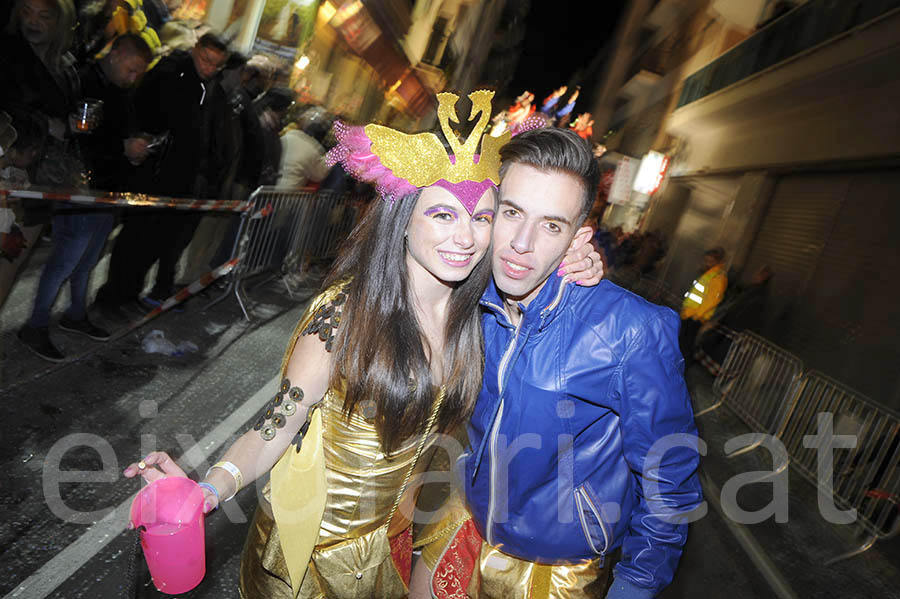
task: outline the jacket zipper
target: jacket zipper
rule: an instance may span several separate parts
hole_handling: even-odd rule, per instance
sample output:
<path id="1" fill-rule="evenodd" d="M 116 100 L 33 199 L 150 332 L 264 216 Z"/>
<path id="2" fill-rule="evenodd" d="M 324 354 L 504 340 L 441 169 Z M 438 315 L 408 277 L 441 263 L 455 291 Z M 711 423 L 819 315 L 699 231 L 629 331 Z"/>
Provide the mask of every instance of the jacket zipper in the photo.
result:
<path id="1" fill-rule="evenodd" d="M 498 392 L 500 396 L 500 405 L 490 435 L 491 484 L 487 518 L 486 523 L 486 535 L 488 544 L 493 544 L 493 522 L 495 506 L 496 484 L 495 478 L 496 468 L 496 442 L 503 414 L 504 403 L 503 390 L 503 381 L 504 373 L 516 345 L 521 327 L 526 316 L 522 314 L 519 322 L 516 326 L 513 338 L 501 360 L 498 370 Z M 554 299 L 541 313 L 541 323 L 547 314 L 558 305 L 566 287 L 561 284 Z M 486 305 L 495 309 L 510 321 L 505 310 L 499 306 L 490 302 L 485 302 Z"/>
<path id="2" fill-rule="evenodd" d="M 515 348 L 518 336 L 524 318 L 521 318 L 516 327 L 513 338 L 501 360 L 500 366 L 498 369 L 498 392 L 500 396 L 500 404 L 493 428 L 490 432 L 491 472 L 491 482 L 489 502 L 486 526 L 487 543 L 493 544 L 493 521 L 495 505 L 496 483 L 495 479 L 496 467 L 496 442 L 503 413 L 504 402 L 503 393 L 503 378 L 504 372 L 508 365 L 509 360 Z"/>
<path id="3" fill-rule="evenodd" d="M 610 542 L 609 536 L 604 523 L 594 503 L 588 495 L 583 487 L 579 487 L 576 492 L 587 505 L 593 514 L 604 536 L 604 548 L 598 551 L 594 545 L 590 535 L 589 528 L 584 520 L 583 510 L 579 508 L 579 515 L 582 520 L 582 527 L 587 540 L 593 550 L 597 553 L 601 555 L 605 554 Z"/>
<path id="4" fill-rule="evenodd" d="M 554 299 L 547 307 L 542 310 L 541 315 L 541 319 L 543 324 L 543 320 L 549 312 L 555 309 L 561 300 L 566 287 L 564 284 L 561 284 L 558 289 L 556 295 Z"/>

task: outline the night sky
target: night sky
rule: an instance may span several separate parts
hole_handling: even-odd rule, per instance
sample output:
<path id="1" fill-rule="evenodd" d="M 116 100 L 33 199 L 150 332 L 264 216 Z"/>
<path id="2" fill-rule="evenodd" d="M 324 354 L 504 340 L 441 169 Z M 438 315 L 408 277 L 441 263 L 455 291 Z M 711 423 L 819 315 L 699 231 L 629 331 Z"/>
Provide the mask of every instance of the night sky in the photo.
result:
<path id="1" fill-rule="evenodd" d="M 535 94 L 535 100 L 539 107 L 544 98 L 559 86 L 568 84 L 575 73 L 581 67 L 587 68 L 591 61 L 611 38 L 627 0 L 531 0 L 531 6 L 527 19 L 527 30 L 520 59 L 514 77 L 507 90 L 507 95 L 515 97 L 527 89 Z M 599 73 L 587 81 L 575 81 L 583 87 L 575 111 L 586 110 L 591 104 Z M 573 91 L 571 87 L 564 99 Z"/>

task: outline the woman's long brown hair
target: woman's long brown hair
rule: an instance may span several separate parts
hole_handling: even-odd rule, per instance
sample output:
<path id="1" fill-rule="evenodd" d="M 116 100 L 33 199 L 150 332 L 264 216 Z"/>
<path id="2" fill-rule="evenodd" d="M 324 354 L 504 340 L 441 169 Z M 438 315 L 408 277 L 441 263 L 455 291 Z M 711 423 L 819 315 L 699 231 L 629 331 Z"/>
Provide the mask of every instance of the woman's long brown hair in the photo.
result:
<path id="1" fill-rule="evenodd" d="M 416 317 L 407 274 L 405 233 L 419 195 L 415 192 L 392 203 L 376 200 L 351 234 L 325 283 L 326 288 L 352 277 L 335 340 L 331 380 L 332 388 L 345 388 L 344 412 L 349 415 L 361 400 L 375 401 L 375 426 L 386 454 L 396 450 L 403 441 L 423 430 L 438 390 L 429 367 L 423 334 Z M 446 433 L 468 418 L 481 387 L 483 368 L 483 342 L 478 303 L 491 274 L 490 249 L 468 278 L 451 290 L 443 348 L 432 348 L 432 355 L 442 357 L 445 396 L 436 429 Z"/>

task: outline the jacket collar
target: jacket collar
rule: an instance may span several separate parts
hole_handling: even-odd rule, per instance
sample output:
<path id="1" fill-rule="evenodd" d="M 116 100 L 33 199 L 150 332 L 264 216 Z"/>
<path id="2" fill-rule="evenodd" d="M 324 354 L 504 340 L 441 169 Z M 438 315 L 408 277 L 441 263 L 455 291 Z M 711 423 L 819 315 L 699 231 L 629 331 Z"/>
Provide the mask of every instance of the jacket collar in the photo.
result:
<path id="1" fill-rule="evenodd" d="M 522 315 L 522 327 L 541 329 L 548 324 L 556 317 L 570 292 L 569 285 L 562 285 L 562 278 L 553 272 L 549 277 L 535 299 L 527 306 L 519 305 Z M 492 277 L 480 301 L 481 305 L 493 312 L 499 321 L 506 326 L 513 326 L 504 306 L 505 302 Z"/>
<path id="2" fill-rule="evenodd" d="M 707 275 L 714 276 L 724 271 L 724 265 L 718 264 L 707 270 L 704 274 L 704 276 Z"/>

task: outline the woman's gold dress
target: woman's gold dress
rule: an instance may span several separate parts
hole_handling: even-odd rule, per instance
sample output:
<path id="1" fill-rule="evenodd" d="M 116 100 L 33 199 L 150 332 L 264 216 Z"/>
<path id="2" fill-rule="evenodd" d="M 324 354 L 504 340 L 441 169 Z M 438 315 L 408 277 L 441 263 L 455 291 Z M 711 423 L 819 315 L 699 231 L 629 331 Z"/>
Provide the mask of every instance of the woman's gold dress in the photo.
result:
<path id="1" fill-rule="evenodd" d="M 323 410 L 323 446 L 325 450 L 327 494 L 325 513 L 319 527 L 319 539 L 299 595 L 302 599 L 357 597 L 356 587 L 361 579 L 376 577 L 376 587 L 384 587 L 385 597 L 392 596 L 391 590 L 399 590 L 396 583 L 400 581 L 390 559 L 390 546 L 384 543 L 360 543 L 360 539 L 385 524 L 415 456 L 419 437 L 414 436 L 389 458 L 384 456 L 374 424 L 355 411 L 347 420 L 342 412 L 343 396 L 330 390 L 319 407 Z M 276 524 L 271 514 L 267 486 L 250 528 L 241 563 L 240 592 L 244 599 L 291 597 L 290 579 L 282 553 Z M 321 551 L 341 543 L 359 543 L 358 563 L 333 564 L 322 558 Z M 387 536 L 394 537 L 408 530 L 410 522 L 398 509 L 392 520 Z"/>
<path id="2" fill-rule="evenodd" d="M 424 431 L 409 438 L 388 458 L 384 453 L 373 421 L 364 417 L 357 408 L 348 418 L 342 411 L 344 396 L 339 390 L 330 389 L 318 406 L 322 416 L 322 446 L 324 455 L 326 495 L 324 514 L 318 526 L 318 540 L 297 597 L 304 599 L 339 599 L 360 597 L 386 599 L 407 596 L 412 547 L 411 522 L 402 507 L 391 516 L 394 506 L 411 473 Z M 272 515 L 270 487 L 267 483 L 251 525 L 243 552 L 240 571 L 240 594 L 243 599 L 286 599 L 292 597 L 291 580 L 282 549 L 277 525 Z M 298 328 L 299 332 L 311 312 L 333 294 L 327 292 L 315 300 Z M 403 506 L 407 505 L 413 493 L 404 493 Z M 388 523 L 387 534 L 377 531 Z M 419 468 L 428 461 L 421 459 Z M 287 451 L 296 451 L 292 444 Z"/>

